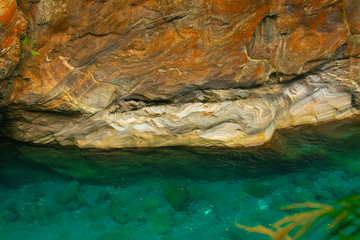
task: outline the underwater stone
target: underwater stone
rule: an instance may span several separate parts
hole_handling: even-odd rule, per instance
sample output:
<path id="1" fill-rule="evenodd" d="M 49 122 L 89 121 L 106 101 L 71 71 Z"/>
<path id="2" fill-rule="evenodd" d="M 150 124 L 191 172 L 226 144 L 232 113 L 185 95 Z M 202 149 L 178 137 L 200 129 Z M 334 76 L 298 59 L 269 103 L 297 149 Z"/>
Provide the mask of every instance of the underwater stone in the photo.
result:
<path id="1" fill-rule="evenodd" d="M 27 201 L 30 202 L 36 202 L 38 201 L 45 196 L 45 193 L 42 192 L 38 186 L 34 186 L 30 189 L 27 189 L 28 195 Z"/>
<path id="2" fill-rule="evenodd" d="M 175 210 L 176 211 L 183 211 L 187 208 L 187 204 L 189 204 L 189 195 L 187 189 L 184 187 L 176 185 L 167 185 L 166 187 L 165 185 L 164 193 L 165 197 L 171 205 Z"/>
<path id="3" fill-rule="evenodd" d="M 10 212 L 16 215 L 16 216 L 20 216 L 23 211 L 24 208 L 23 207 L 19 202 L 15 201 L 12 201 L 7 204 L 6 209 Z"/>
<path id="4" fill-rule="evenodd" d="M 262 224 L 267 225 L 274 222 L 279 219 L 280 219 L 285 215 L 284 212 L 280 211 L 276 211 L 272 210 L 268 209 L 270 210 L 266 210 L 258 211 L 254 212 L 248 216 L 247 217 L 256 222 L 258 223 L 256 224 Z"/>
<path id="5" fill-rule="evenodd" d="M 97 219 L 102 217 L 107 216 L 111 213 L 110 212 L 108 208 L 101 206 L 97 206 L 99 207 L 95 207 L 90 209 L 88 214 L 89 216 L 89 218 L 93 219 Z"/>
<path id="6" fill-rule="evenodd" d="M 161 240 L 178 240 L 176 238 L 169 236 L 163 236 L 162 235 Z"/>
<path id="7" fill-rule="evenodd" d="M 151 231 L 153 231 L 158 234 L 163 234 L 171 230 L 172 222 L 172 212 L 169 210 L 162 210 L 154 213 L 149 217 L 148 222 L 148 226 Z"/>
<path id="8" fill-rule="evenodd" d="M 90 226 L 90 228 L 98 232 L 103 231 L 107 230 L 106 229 L 106 225 L 105 224 L 97 223 L 92 223 L 88 226 Z"/>
<path id="9" fill-rule="evenodd" d="M 70 240 L 71 234 L 72 233 L 68 230 L 62 230 L 59 235 L 58 239 L 56 240 Z"/>
<path id="10" fill-rule="evenodd" d="M 141 211 L 138 207 L 134 206 L 124 206 L 126 207 L 122 208 L 111 209 L 111 213 L 113 217 L 113 219 L 116 223 L 123 224 L 134 221 L 138 221 L 144 219 L 145 213 Z"/>
<path id="11" fill-rule="evenodd" d="M 33 203 L 31 204 L 26 204 L 21 218 L 26 221 L 30 222 L 34 222 L 34 221 L 38 222 L 40 219 L 44 219 L 48 217 L 47 216 L 46 209 L 39 204 Z"/>
<path id="12" fill-rule="evenodd" d="M 1 216 L 1 220 L 5 222 L 13 222 L 18 220 L 20 215 L 16 213 L 12 212 L 8 212 L 6 213 Z"/>
<path id="13" fill-rule="evenodd" d="M 333 196 L 338 199 L 343 198 L 350 195 L 351 194 L 350 190 L 342 186 L 341 183 L 336 183 L 338 184 L 329 184 L 327 189 L 331 192 Z M 355 193 L 359 191 L 357 190 L 356 190 Z"/>
<path id="14" fill-rule="evenodd" d="M 144 214 L 141 208 L 137 204 L 137 202 L 130 202 L 126 199 L 124 197 L 121 193 L 117 193 L 111 196 L 110 208 L 111 214 L 115 222 L 122 224 L 130 221 L 134 221 L 142 218 Z"/>
<path id="15" fill-rule="evenodd" d="M 242 185 L 244 189 L 245 192 L 256 198 L 262 198 L 269 194 L 270 194 L 274 191 L 274 187 L 269 184 L 259 180 L 254 180 L 251 179 L 244 181 Z"/>
<path id="16" fill-rule="evenodd" d="M 127 220 L 124 213 L 125 209 L 126 204 L 127 205 L 125 200 L 121 193 L 117 193 L 110 196 L 110 204 L 111 214 L 114 220 L 118 223 L 125 223 Z"/>
<path id="17" fill-rule="evenodd" d="M 334 199 L 333 195 L 330 192 L 321 190 L 317 190 L 317 192 L 315 189 L 314 194 L 314 195 L 316 199 L 316 201 L 322 202 L 327 201 Z"/>
<path id="18" fill-rule="evenodd" d="M 302 173 L 295 175 L 293 182 L 295 186 L 300 187 L 304 189 L 312 189 L 314 187 L 313 182 L 312 183 L 308 176 Z"/>
<path id="19" fill-rule="evenodd" d="M 162 204 L 159 199 L 155 198 L 147 198 L 149 199 L 145 199 L 144 202 L 143 207 L 145 211 L 150 211 L 160 208 L 161 204 Z"/>
<path id="20" fill-rule="evenodd" d="M 100 203 L 105 202 L 103 201 L 109 200 L 110 196 L 110 195 L 109 191 L 105 190 L 100 190 L 102 191 L 99 191 L 95 200 L 95 203 L 99 204 Z"/>
<path id="21" fill-rule="evenodd" d="M 79 197 L 79 199 L 84 199 L 80 201 L 85 201 L 88 207 L 89 206 L 96 206 L 100 205 L 106 201 L 109 200 L 109 191 L 108 191 L 104 189 L 99 189 L 91 187 L 87 189 L 84 189 L 81 193 Z"/>
<path id="22" fill-rule="evenodd" d="M 111 208 L 113 209 L 117 208 L 121 208 L 125 206 L 126 201 L 121 193 L 116 193 L 112 195 L 111 194 L 110 200 L 111 204 Z"/>
<path id="23" fill-rule="evenodd" d="M 360 170 L 360 162 L 355 162 L 348 159 L 346 159 L 348 167 L 349 168 L 344 169 L 344 172 L 350 177 L 354 177 L 359 176 Z M 356 156 L 358 155 L 353 155 L 353 157 Z"/>
<path id="24" fill-rule="evenodd" d="M 119 233 L 111 233 L 103 235 L 97 238 L 96 240 L 126 240 L 129 238 L 124 238 L 124 234 L 121 232 L 117 232 Z"/>
<path id="25" fill-rule="evenodd" d="M 62 204 L 68 203 L 73 200 L 77 199 L 78 193 L 79 195 L 79 190 L 80 184 L 76 181 L 72 181 L 69 183 L 62 189 L 57 198 L 58 202 Z"/>
<path id="26" fill-rule="evenodd" d="M 123 224 L 129 221 L 130 220 L 130 216 L 127 213 L 124 208 L 112 208 L 111 211 L 111 213 L 113 217 L 114 221 L 120 224 Z"/>
<path id="27" fill-rule="evenodd" d="M 199 201 L 202 197 L 202 195 L 200 189 L 196 187 L 190 187 L 189 189 L 188 187 L 189 198 L 193 201 Z M 193 173 L 196 174 L 198 173 Z"/>
<path id="28" fill-rule="evenodd" d="M 305 190 L 299 187 L 295 187 L 294 189 L 289 189 L 291 190 L 284 191 L 284 196 L 292 202 L 295 203 L 313 201 L 315 201 L 315 198 L 312 192 Z"/>
<path id="29" fill-rule="evenodd" d="M 270 209 L 279 209 L 286 206 L 287 205 L 286 202 L 287 202 L 284 196 L 278 193 L 276 194 L 272 194 L 271 196 Z"/>
<path id="30" fill-rule="evenodd" d="M 125 223 L 128 221 L 128 217 L 125 211 L 126 203 L 122 195 L 118 193 L 119 194 L 112 195 L 111 198 L 110 208 L 111 210 L 111 214 L 115 222 L 120 223 Z"/>
<path id="31" fill-rule="evenodd" d="M 263 210 L 267 210 L 269 209 L 269 205 L 268 204 L 265 200 L 261 199 L 259 200 L 258 201 L 258 205 L 257 210 L 261 211 Z"/>

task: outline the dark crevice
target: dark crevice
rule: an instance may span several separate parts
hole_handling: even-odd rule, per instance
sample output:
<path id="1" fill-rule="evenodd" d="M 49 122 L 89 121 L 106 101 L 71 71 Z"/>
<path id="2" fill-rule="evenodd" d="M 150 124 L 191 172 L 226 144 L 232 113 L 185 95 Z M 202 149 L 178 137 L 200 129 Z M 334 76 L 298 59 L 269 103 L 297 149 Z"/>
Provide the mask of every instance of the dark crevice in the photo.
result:
<path id="1" fill-rule="evenodd" d="M 89 36 L 87 35 L 98 37 L 103 37 L 111 35 L 120 35 L 119 33 L 111 32 L 99 34 L 94 33 L 90 32 L 87 32 L 85 33 L 74 37 L 70 40 L 68 41 L 71 42 L 75 40 L 83 38 Z"/>
<path id="2" fill-rule="evenodd" d="M 155 100 L 148 99 L 142 96 L 133 96 L 125 98 L 116 100 L 116 106 L 114 110 L 110 112 L 113 113 L 121 113 L 131 111 L 135 111 L 141 109 L 145 107 L 174 104 L 174 102 L 170 100 L 165 99 L 163 100 L 159 99 Z"/>
<path id="3" fill-rule="evenodd" d="M 60 116 L 75 117 L 79 117 L 83 115 L 80 111 L 59 111 L 51 110 L 43 109 L 45 110 L 39 109 L 28 109 L 27 111 L 29 112 L 38 113 L 51 114 L 49 115 Z"/>
<path id="4" fill-rule="evenodd" d="M 165 20 L 163 21 L 170 22 L 174 21 L 180 19 L 181 19 L 187 16 L 189 14 L 186 12 L 178 12 L 176 13 L 164 16 L 161 17 Z"/>
<path id="5" fill-rule="evenodd" d="M 360 109 L 360 97 L 354 94 L 351 94 L 351 102 L 353 107 L 357 109 Z"/>

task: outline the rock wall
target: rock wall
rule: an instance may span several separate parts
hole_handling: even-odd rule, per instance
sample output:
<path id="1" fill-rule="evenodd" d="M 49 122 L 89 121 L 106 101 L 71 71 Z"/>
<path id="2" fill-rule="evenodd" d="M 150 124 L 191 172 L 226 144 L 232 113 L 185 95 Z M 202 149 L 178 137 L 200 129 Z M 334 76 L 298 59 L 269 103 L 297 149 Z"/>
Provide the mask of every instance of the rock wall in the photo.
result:
<path id="1" fill-rule="evenodd" d="M 20 41 L 19 39 L 26 27 L 26 23 L 20 11 L 18 11 L 16 1 L 14 0 L 0 0 L 0 80 L 9 79 L 9 76 L 12 74 L 20 59 Z"/>
<path id="2" fill-rule="evenodd" d="M 89 0 L 83 1 L 61 0 L 21 0 L 17 10 L 15 1 L 0 0 L 0 23 L 0 28 L 7 30 L 0 34 L 2 54 L 0 58 L 0 80 L 1 93 L 0 104 L 3 114 L 3 133 L 18 140 L 44 144 L 76 145 L 83 148 L 112 148 L 186 145 L 197 146 L 226 146 L 235 147 L 261 144 L 269 140 L 276 129 L 351 117 L 359 114 L 360 42 L 360 2 L 355 0 L 232 0 Z M 21 11 L 27 20 L 27 32 L 25 29 Z M 10 37 L 14 43 L 10 45 L 4 45 Z M 24 40 L 19 45 L 19 36 Z M 11 13 L 13 17 L 2 17 Z"/>

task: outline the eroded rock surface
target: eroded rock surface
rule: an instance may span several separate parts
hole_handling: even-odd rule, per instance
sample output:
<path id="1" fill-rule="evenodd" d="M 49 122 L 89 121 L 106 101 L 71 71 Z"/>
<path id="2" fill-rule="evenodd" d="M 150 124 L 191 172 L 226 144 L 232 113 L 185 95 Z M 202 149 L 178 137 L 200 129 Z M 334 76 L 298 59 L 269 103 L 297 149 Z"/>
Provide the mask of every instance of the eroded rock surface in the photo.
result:
<path id="1" fill-rule="evenodd" d="M 202 146 L 246 146 L 262 144 L 270 139 L 275 129 L 345 118 L 357 115 L 359 106 L 360 4 L 354 0 L 291 1 L 287 0 L 183 0 L 169 1 L 165 0 L 99 1 L 45 0 L 31 1 L 20 1 L 19 8 L 27 19 L 29 31 L 26 36 L 33 45 L 22 48 L 23 59 L 15 71 L 13 66 L 7 71 L 13 75 L 12 84 L 7 81 L 0 82 L 3 97 L 0 103 L 4 112 L 5 134 L 19 140 L 40 143 L 58 143 L 62 145 L 75 145 L 85 148 L 111 148 L 183 145 Z M 12 36 L 19 37 L 16 32 L 11 32 Z M 7 57 L 1 54 L 0 62 Z M 16 4 L 8 0 L 2 2 Z"/>
<path id="2" fill-rule="evenodd" d="M 20 59 L 20 41 L 19 39 L 26 27 L 26 23 L 20 11 L 18 11 L 16 1 L 14 0 L 0 0 L 0 80 L 3 80 L 9 77 L 9 76 L 13 71 L 18 63 Z"/>

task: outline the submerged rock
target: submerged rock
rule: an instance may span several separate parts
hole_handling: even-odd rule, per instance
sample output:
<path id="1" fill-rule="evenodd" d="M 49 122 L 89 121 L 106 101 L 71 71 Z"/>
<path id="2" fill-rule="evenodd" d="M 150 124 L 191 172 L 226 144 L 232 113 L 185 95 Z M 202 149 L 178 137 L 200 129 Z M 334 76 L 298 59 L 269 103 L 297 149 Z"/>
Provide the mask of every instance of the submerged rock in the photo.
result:
<path id="1" fill-rule="evenodd" d="M 149 215 L 148 224 L 149 229 L 157 234 L 163 234 L 170 231 L 171 230 L 172 222 L 172 212 L 169 210 L 166 210 L 162 211 L 158 211 L 154 212 L 150 217 Z"/>
<path id="2" fill-rule="evenodd" d="M 189 194 L 186 188 L 181 186 L 175 185 L 166 185 L 164 189 L 164 193 L 165 197 L 168 201 L 175 211 L 182 211 L 186 210 L 190 201 Z"/>
<path id="3" fill-rule="evenodd" d="M 243 186 L 245 192 L 252 196 L 256 198 L 262 198 L 269 194 L 273 193 L 274 189 L 279 186 L 273 186 L 263 181 L 249 179 L 249 180 L 244 181 L 242 186 Z"/>
<path id="4" fill-rule="evenodd" d="M 355 0 L 325 1 L 285 1 L 265 0 L 234 1 L 220 0 L 216 1 L 198 0 L 163 1 L 158 0 L 138 1 L 117 0 L 99 1 L 45 0 L 37 1 L 23 0 L 17 8 L 16 0 L 8 0 L 0 4 L 0 91 L 0 107 L 2 111 L 3 132 L 8 136 L 18 140 L 42 144 L 75 145 L 82 148 L 101 148 L 150 147 L 184 145 L 197 146 L 223 146 L 234 147 L 258 145 L 270 140 L 275 130 L 294 126 L 348 118 L 359 114 L 360 33 L 359 6 Z M 27 20 L 29 27 L 26 36 L 21 35 L 25 27 L 22 11 Z M 22 60 L 16 68 L 20 55 Z M 20 47 L 19 38 L 24 40 Z"/>
<path id="5" fill-rule="evenodd" d="M 76 200 L 79 194 L 79 190 L 80 184 L 76 181 L 71 181 L 70 183 L 65 186 L 59 194 L 57 198 L 58 202 L 62 204 L 68 203 L 71 201 Z"/>
<path id="6" fill-rule="evenodd" d="M 123 237 L 125 236 L 124 235 L 121 231 L 117 233 L 106 234 L 102 235 L 101 236 L 96 239 L 98 240 L 118 240 L 127 239 Z"/>

